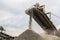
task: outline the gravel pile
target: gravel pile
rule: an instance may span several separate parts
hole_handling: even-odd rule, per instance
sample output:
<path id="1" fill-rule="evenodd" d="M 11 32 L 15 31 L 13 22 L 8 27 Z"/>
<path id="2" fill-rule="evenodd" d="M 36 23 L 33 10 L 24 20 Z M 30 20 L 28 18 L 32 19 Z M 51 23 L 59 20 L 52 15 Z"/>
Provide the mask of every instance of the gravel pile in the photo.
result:
<path id="1" fill-rule="evenodd" d="M 38 34 L 31 30 L 27 30 L 24 32 L 15 39 L 13 40 L 43 40 L 43 38 Z"/>
<path id="2" fill-rule="evenodd" d="M 31 30 L 27 30 L 25 31 L 20 35 L 16 38 L 13 40 L 60 40 L 60 37 L 59 37 L 52 35 L 44 34 L 40 34 L 40 35 L 35 32 Z"/>
<path id="3" fill-rule="evenodd" d="M 42 34 L 39 35 L 44 38 L 46 40 L 60 40 L 60 37 L 54 35 L 44 34 L 40 35 Z"/>

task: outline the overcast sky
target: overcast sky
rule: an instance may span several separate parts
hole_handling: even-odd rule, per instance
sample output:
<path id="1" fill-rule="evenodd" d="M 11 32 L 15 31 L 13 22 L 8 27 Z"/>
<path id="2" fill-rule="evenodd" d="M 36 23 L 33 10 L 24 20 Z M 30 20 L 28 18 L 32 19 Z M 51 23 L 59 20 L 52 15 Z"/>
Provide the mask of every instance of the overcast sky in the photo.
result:
<path id="1" fill-rule="evenodd" d="M 0 25 L 2 25 L 6 30 L 6 32 L 4 32 L 12 36 L 16 36 L 20 34 L 25 30 L 28 28 L 29 20 L 28 18 L 30 17 L 27 15 L 26 16 L 25 10 L 32 7 L 36 2 L 38 2 L 42 5 L 45 5 L 45 10 L 46 12 L 50 12 L 58 16 L 60 16 L 59 12 L 60 14 L 60 0 L 0 0 Z M 56 27 L 58 30 L 60 27 L 59 28 L 60 25 L 60 20 L 59 22 L 60 19 L 52 15 L 52 19 L 51 19 L 53 23 Z M 34 20 L 33 23 L 33 30 L 37 31 L 39 33 L 39 32 L 43 32 L 43 31 Z M 38 29 L 39 30 L 37 30 L 37 29 Z"/>

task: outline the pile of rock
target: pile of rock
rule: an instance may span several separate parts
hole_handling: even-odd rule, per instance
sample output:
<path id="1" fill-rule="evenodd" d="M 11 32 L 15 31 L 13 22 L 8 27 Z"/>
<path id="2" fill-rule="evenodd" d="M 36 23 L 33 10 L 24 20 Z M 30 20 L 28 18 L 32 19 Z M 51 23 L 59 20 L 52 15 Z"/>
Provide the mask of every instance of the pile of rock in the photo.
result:
<path id="1" fill-rule="evenodd" d="M 28 30 L 25 31 L 20 35 L 16 38 L 13 40 L 60 40 L 60 38 L 56 36 L 52 35 L 44 34 L 40 34 L 40 35 L 33 31 L 28 29 Z"/>
<path id="2" fill-rule="evenodd" d="M 27 30 L 24 32 L 15 39 L 13 40 L 43 40 L 43 39 L 40 35 L 35 32 L 31 30 Z"/>

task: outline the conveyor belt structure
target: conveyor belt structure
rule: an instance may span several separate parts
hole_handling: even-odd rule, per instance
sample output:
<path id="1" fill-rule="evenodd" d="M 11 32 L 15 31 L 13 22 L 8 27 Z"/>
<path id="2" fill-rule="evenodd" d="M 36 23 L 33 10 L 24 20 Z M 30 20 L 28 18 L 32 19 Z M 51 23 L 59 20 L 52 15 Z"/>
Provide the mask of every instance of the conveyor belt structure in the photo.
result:
<path id="1" fill-rule="evenodd" d="M 35 8 L 30 8 L 32 9 L 27 10 L 26 14 L 30 15 L 30 17 L 32 13 L 34 15 L 32 16 L 35 21 L 39 24 L 41 28 L 47 32 L 52 32 L 57 31 L 56 27 L 54 25 L 50 20 L 48 16 L 45 14 L 47 13 L 45 13 L 39 9 Z"/>

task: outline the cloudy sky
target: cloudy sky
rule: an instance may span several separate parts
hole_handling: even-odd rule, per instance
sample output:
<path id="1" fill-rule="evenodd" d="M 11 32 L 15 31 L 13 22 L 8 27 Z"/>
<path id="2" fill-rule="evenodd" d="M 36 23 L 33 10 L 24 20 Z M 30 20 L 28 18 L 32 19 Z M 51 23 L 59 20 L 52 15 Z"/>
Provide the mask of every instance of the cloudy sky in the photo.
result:
<path id="1" fill-rule="evenodd" d="M 46 12 L 50 12 L 58 16 L 60 16 L 59 12 L 60 14 L 60 0 L 0 0 L 0 26 L 3 26 L 6 30 L 6 32 L 4 32 L 12 36 L 16 36 L 20 34 L 25 30 L 28 28 L 29 21 L 29 17 L 30 16 L 26 15 L 25 10 L 32 7 L 36 2 L 38 2 L 42 5 L 45 5 L 45 10 Z M 60 27 L 59 28 L 60 24 L 59 26 L 60 22 L 59 19 L 60 21 L 60 19 L 52 15 L 52 18 L 51 19 L 53 23 L 56 27 L 58 30 Z M 33 27 L 32 26 L 33 29 L 34 30 L 39 33 L 39 32 L 43 32 L 43 31 L 35 21 L 33 19 L 33 25 L 32 23 Z M 36 28 L 36 26 L 37 26 L 37 27 Z M 37 31 L 37 29 L 38 29 L 38 30 Z"/>

